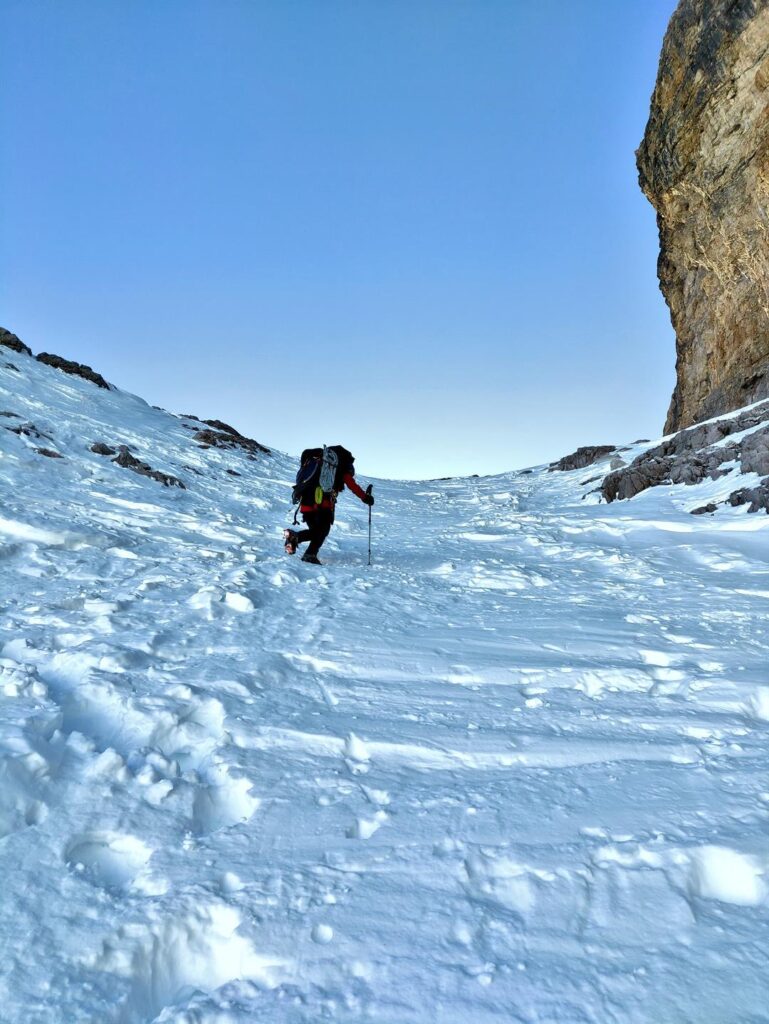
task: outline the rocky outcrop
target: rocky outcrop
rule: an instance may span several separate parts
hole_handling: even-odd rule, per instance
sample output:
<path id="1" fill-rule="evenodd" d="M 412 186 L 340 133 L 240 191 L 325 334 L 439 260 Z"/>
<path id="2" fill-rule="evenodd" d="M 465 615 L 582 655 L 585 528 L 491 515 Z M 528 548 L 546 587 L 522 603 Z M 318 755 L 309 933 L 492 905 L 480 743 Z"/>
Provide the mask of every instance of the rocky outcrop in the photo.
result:
<path id="1" fill-rule="evenodd" d="M 77 376 L 89 381 L 104 389 L 110 389 L 110 385 L 103 377 L 89 366 L 72 361 L 50 353 L 41 353 L 35 358 L 40 362 L 69 374 Z"/>
<path id="2" fill-rule="evenodd" d="M 593 464 L 601 459 L 617 450 L 615 446 L 609 445 L 601 446 L 584 446 L 579 448 L 574 452 L 549 465 L 549 471 L 570 471 L 576 469 L 581 469 Z"/>
<path id="3" fill-rule="evenodd" d="M 680 0 L 665 37 L 647 128 L 637 155 L 640 185 L 656 210 L 660 238 L 659 279 L 676 334 L 677 379 L 665 427 L 667 433 L 743 406 L 769 395 L 769 4 L 764 0 Z"/>
<path id="4" fill-rule="evenodd" d="M 89 366 L 72 361 L 51 353 L 40 353 L 35 357 L 39 362 L 72 375 L 78 376 L 91 382 L 104 389 L 111 389 L 110 385 L 103 376 L 95 371 Z M 4 328 L 0 328 L 0 345 L 18 353 L 33 356 L 32 350 L 13 333 Z M 17 370 L 12 364 L 5 363 L 6 367 Z"/>
<path id="5" fill-rule="evenodd" d="M 201 448 L 209 448 L 213 447 L 226 449 L 241 448 L 253 459 L 258 453 L 270 454 L 270 449 L 253 439 L 246 437 L 232 428 L 225 430 L 219 430 L 209 429 L 197 431 L 193 436 L 193 440 L 197 441 Z"/>
<path id="6" fill-rule="evenodd" d="M 4 328 L 0 328 L 0 345 L 10 349 L 16 352 L 32 356 L 31 349 L 20 340 L 16 335 Z"/>
<path id="7" fill-rule="evenodd" d="M 680 432 L 636 457 L 629 465 L 606 476 L 601 486 L 602 497 L 608 502 L 630 498 L 649 488 L 666 484 L 696 484 L 708 479 L 717 479 L 730 473 L 738 466 L 741 473 L 769 474 L 769 401 L 743 411 L 736 416 L 702 424 Z M 731 505 L 750 503 L 750 512 L 767 507 L 762 503 L 767 492 L 767 478 L 756 488 L 741 488 L 732 493 L 728 500 Z M 714 512 L 718 507 L 710 503 L 693 510 L 695 515 Z"/>

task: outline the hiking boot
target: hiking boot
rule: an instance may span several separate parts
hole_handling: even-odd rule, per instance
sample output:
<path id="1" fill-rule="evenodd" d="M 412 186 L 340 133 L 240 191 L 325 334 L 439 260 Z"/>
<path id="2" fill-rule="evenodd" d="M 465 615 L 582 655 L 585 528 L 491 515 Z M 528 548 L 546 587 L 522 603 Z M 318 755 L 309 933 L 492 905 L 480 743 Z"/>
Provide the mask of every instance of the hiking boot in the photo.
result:
<path id="1" fill-rule="evenodd" d="M 294 555 L 298 546 L 298 536 L 296 532 L 288 528 L 284 530 L 284 547 L 287 554 Z"/>
<path id="2" fill-rule="evenodd" d="M 319 559 L 314 555 L 309 553 L 305 553 L 302 557 L 301 561 L 317 565 L 322 565 Z"/>

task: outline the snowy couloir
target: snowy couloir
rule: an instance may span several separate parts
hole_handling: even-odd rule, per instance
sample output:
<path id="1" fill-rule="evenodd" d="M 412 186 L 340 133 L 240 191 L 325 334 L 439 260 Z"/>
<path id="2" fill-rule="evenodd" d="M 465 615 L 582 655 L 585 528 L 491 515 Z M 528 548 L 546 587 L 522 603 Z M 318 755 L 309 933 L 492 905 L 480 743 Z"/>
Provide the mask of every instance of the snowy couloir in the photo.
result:
<path id="1" fill-rule="evenodd" d="M 297 462 L 212 422 L 170 415 L 128 395 L 6 347 L 0 349 L 0 872 L 0 1018 L 4 1024 L 364 1024 L 672 1024 L 765 1022 L 769 952 L 769 516 L 723 502 L 736 489 L 760 482 L 733 460 L 726 474 L 688 486 L 650 486 L 628 500 L 602 501 L 601 482 L 619 457 L 626 466 L 660 442 L 643 442 L 572 471 L 537 469 L 478 479 L 375 484 L 374 566 L 366 567 L 367 510 L 345 497 L 321 569 L 285 556 L 280 539 Z M 711 504 L 717 514 L 689 514 Z"/>

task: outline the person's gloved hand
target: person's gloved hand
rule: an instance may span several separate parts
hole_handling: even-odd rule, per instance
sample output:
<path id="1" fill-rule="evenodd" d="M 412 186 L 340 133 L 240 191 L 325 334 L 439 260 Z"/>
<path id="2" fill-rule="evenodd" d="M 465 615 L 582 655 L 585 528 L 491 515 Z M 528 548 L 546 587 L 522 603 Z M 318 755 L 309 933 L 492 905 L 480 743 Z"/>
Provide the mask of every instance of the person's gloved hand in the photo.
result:
<path id="1" fill-rule="evenodd" d="M 366 505 L 370 506 L 374 506 L 374 497 L 372 493 L 365 493 L 363 500 Z"/>

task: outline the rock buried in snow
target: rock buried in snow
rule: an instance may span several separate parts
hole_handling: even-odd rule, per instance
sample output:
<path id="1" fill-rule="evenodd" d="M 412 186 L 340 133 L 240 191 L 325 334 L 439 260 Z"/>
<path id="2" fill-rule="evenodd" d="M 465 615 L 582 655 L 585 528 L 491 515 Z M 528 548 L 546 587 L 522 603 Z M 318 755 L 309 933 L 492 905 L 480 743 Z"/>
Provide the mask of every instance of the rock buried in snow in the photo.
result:
<path id="1" fill-rule="evenodd" d="M 617 451 L 616 446 L 610 445 L 602 446 L 584 446 L 579 448 L 573 453 L 564 457 L 550 465 L 549 471 L 567 471 L 584 468 L 595 463 L 607 455 Z"/>
<path id="2" fill-rule="evenodd" d="M 746 504 L 749 504 L 748 513 L 754 513 L 762 510 L 769 513 L 769 477 L 763 480 L 759 486 L 752 488 L 742 488 L 733 492 L 728 499 L 729 504 L 734 507 Z"/>
<path id="3" fill-rule="evenodd" d="M 91 445 L 90 450 L 92 452 L 104 456 L 111 456 L 117 454 L 117 449 L 111 447 L 101 442 L 97 442 Z"/>
<path id="4" fill-rule="evenodd" d="M 43 439 L 52 440 L 50 436 L 38 430 L 36 426 L 30 422 L 26 422 L 16 426 L 4 428 L 7 430 L 19 436 L 24 436 L 39 440 Z"/>
<path id="5" fill-rule="evenodd" d="M 186 490 L 185 484 L 179 478 L 154 469 L 131 454 L 126 446 L 120 446 L 119 455 L 111 461 L 118 465 L 162 483 L 165 486 L 176 486 Z"/>
<path id="6" fill-rule="evenodd" d="M 717 505 L 711 502 L 703 506 L 691 510 L 691 514 L 698 515 L 711 514 L 717 511 Z"/>
<path id="7" fill-rule="evenodd" d="M 60 453 L 48 448 L 35 448 L 34 451 L 38 454 L 50 458 L 61 459 L 65 458 Z"/>
<path id="8" fill-rule="evenodd" d="M 102 389 L 110 389 L 109 383 L 98 373 L 88 366 L 64 358 L 54 354 L 41 353 L 35 358 L 40 362 L 71 375 L 78 376 L 95 384 Z"/>

